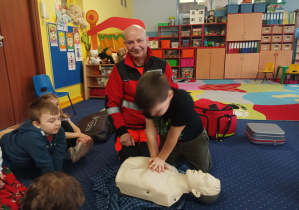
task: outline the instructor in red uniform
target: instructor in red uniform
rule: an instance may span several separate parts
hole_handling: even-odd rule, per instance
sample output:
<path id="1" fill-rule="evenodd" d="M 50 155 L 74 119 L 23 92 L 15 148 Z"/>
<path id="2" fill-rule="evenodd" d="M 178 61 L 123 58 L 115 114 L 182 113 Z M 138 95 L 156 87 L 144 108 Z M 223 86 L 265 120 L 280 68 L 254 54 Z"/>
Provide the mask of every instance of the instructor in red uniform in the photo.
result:
<path id="1" fill-rule="evenodd" d="M 147 141 L 145 133 L 145 119 L 142 111 L 134 103 L 134 98 L 138 81 L 141 76 L 142 75 L 147 72 L 157 71 L 165 75 L 168 79 L 171 86 L 177 89 L 178 85 L 174 81 L 172 75 L 172 70 L 168 63 L 164 60 L 153 56 L 151 50 L 148 46 L 148 38 L 146 35 L 145 29 L 137 25 L 130 25 L 124 32 L 124 41 L 128 52 L 125 59 L 114 65 L 106 87 L 105 106 L 109 115 L 109 119 L 115 127 L 117 136 L 115 148 L 118 153 L 121 162 L 132 156 L 150 156 L 150 155 L 147 145 Z"/>

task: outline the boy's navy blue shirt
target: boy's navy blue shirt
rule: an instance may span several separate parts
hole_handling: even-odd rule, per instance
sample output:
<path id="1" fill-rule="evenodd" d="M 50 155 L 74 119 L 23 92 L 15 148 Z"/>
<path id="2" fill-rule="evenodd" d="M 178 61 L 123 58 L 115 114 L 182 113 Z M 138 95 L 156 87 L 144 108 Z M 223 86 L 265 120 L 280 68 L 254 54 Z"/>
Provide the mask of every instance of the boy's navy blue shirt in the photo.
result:
<path id="1" fill-rule="evenodd" d="M 202 133 L 204 129 L 202 122 L 200 117 L 194 108 L 194 102 L 191 96 L 184 90 L 172 88 L 173 92 L 173 98 L 172 98 L 168 109 L 162 117 L 165 122 L 168 122 L 168 126 L 185 126 L 179 138 L 179 142 L 186 141 L 190 141 L 194 139 Z M 152 119 L 153 117 L 146 113 L 144 113 L 145 117 Z"/>
<path id="2" fill-rule="evenodd" d="M 32 124 L 31 120 L 27 119 L 26 122 L 17 129 L 9 133 L 4 135 L 1 139 L 0 144 L 3 152 L 6 157 L 11 161 L 14 166 L 22 168 L 29 168 L 36 167 L 40 168 L 43 174 L 48 172 L 57 171 L 62 171 L 63 161 L 65 157 L 66 153 L 66 146 L 65 131 L 61 127 L 56 135 L 52 135 L 51 143 L 45 134 L 41 129 L 37 128 Z"/>

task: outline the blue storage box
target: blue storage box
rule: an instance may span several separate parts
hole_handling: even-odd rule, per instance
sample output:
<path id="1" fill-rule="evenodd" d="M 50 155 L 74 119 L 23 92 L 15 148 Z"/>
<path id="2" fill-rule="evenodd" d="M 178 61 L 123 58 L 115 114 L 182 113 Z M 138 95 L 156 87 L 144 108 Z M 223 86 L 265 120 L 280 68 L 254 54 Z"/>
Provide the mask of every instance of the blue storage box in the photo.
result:
<path id="1" fill-rule="evenodd" d="M 266 11 L 266 3 L 254 3 L 253 8 L 253 12 L 260 12 L 265 13 Z"/>
<path id="2" fill-rule="evenodd" d="M 251 13 L 252 11 L 252 9 L 253 5 L 249 3 L 248 4 L 246 3 L 244 4 L 240 4 L 240 13 Z"/>
<path id="3" fill-rule="evenodd" d="M 226 8 L 227 14 L 236 13 L 240 12 L 239 11 L 239 5 L 237 4 L 229 4 L 231 5 L 226 5 Z"/>

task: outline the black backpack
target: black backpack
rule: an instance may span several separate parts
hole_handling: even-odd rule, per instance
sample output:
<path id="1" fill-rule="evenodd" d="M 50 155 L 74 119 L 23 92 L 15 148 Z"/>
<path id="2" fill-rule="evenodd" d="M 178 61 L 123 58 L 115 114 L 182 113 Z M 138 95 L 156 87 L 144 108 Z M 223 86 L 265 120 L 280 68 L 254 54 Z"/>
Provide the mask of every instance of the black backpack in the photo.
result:
<path id="1" fill-rule="evenodd" d="M 106 110 L 102 110 L 102 111 L 91 114 L 85 117 L 76 124 L 80 128 L 81 132 L 85 134 L 90 136 L 94 141 L 94 142 L 103 143 L 107 141 L 113 131 L 113 128 L 111 124 L 108 119 L 108 115 Z"/>

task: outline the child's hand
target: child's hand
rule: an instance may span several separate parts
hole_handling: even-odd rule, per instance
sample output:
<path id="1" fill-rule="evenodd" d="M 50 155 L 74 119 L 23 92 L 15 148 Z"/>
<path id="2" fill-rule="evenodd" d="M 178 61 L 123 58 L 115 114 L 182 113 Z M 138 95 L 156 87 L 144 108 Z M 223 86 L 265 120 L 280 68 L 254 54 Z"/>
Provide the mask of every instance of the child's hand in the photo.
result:
<path id="1" fill-rule="evenodd" d="M 76 144 L 77 144 L 81 141 L 83 145 L 93 145 L 93 141 L 92 138 L 86 135 L 82 137 L 80 137 L 78 138 Z M 84 137 L 86 136 L 89 138 Z"/>
<path id="2" fill-rule="evenodd" d="M 6 175 L 0 174 L 0 180 L 4 180 L 5 176 Z"/>
<path id="3" fill-rule="evenodd" d="M 165 161 L 161 159 L 157 156 L 155 157 L 150 159 L 149 162 L 148 169 L 154 171 L 159 172 L 157 173 L 164 172 L 164 169 L 168 169 L 168 168 L 165 163 Z"/>

